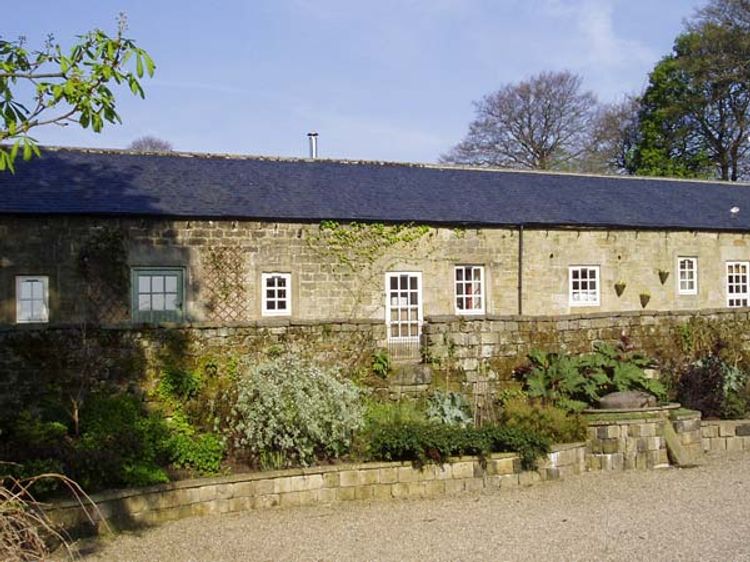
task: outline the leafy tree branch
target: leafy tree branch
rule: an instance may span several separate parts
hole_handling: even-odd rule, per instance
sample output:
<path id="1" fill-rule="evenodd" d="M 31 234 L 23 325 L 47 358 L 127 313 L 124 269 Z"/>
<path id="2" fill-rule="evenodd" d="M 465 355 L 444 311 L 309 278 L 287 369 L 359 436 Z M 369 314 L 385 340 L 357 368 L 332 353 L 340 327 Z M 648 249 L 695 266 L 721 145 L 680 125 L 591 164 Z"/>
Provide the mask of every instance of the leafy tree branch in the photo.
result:
<path id="1" fill-rule="evenodd" d="M 14 170 L 14 164 L 20 152 L 26 161 L 39 153 L 37 142 L 31 134 L 34 129 L 45 126 L 74 124 L 100 132 L 106 123 L 120 123 L 121 119 L 116 110 L 116 101 L 111 85 L 126 85 L 134 95 L 144 98 L 141 80 L 146 75 L 153 76 L 155 65 L 151 57 L 131 39 L 125 37 L 126 18 L 122 14 L 118 19 L 117 33 L 111 37 L 99 28 L 77 38 L 77 42 L 67 51 L 50 35 L 40 50 L 27 49 L 25 37 L 11 41 L 0 38 L 0 171 Z"/>

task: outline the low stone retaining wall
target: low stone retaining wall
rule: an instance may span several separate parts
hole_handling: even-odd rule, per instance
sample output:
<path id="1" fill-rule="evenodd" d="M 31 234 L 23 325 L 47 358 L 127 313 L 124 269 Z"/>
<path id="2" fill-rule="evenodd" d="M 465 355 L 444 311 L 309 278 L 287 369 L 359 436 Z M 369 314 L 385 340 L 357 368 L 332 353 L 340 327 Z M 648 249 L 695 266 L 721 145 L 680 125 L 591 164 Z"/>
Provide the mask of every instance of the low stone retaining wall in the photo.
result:
<path id="1" fill-rule="evenodd" d="M 296 506 L 353 500 L 425 497 L 487 489 L 494 489 L 530 485 L 540 481 L 560 478 L 585 471 L 585 444 L 558 444 L 535 471 L 521 471 L 519 457 L 513 453 L 491 455 L 484 465 L 475 457 L 455 458 L 441 466 L 431 465 L 418 469 L 407 463 L 395 462 L 341 465 L 234 475 L 223 477 L 176 482 L 146 488 L 107 492 L 92 496 L 102 515 L 114 528 L 126 528 L 144 524 L 154 524 L 190 516 L 233 512 L 279 506 Z M 77 502 L 65 501 L 56 504 L 49 512 L 53 521 L 79 533 L 93 530 Z"/>
<path id="2" fill-rule="evenodd" d="M 702 451 L 709 452 L 734 451 L 750 450 L 750 420 L 704 420 L 701 424 Z"/>
<path id="3" fill-rule="evenodd" d="M 603 412 L 587 415 L 588 432 L 587 445 L 587 470 L 622 470 L 664 468 L 669 466 L 669 459 L 665 437 L 665 424 L 670 423 L 687 453 L 693 458 L 701 454 L 701 434 L 700 413 L 688 410 L 679 409 L 675 406 L 635 412 Z"/>

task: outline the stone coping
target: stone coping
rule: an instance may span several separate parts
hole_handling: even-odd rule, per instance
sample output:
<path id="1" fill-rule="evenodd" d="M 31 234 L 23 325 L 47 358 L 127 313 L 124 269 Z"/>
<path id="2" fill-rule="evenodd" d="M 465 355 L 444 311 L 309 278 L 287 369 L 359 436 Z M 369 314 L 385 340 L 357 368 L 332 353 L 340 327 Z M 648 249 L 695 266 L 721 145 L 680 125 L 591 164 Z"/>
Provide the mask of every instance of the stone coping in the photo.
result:
<path id="1" fill-rule="evenodd" d="M 682 407 L 680 403 L 673 402 L 666 405 L 642 408 L 632 408 L 610 409 L 599 409 L 593 408 L 585 409 L 581 412 L 584 414 L 627 414 L 631 413 L 636 414 L 644 414 L 659 413 L 678 409 Z"/>
<path id="2" fill-rule="evenodd" d="M 581 313 L 561 315 L 496 315 L 490 314 L 473 316 L 441 315 L 426 316 L 424 320 L 427 329 L 430 324 L 441 324 L 458 322 L 469 323 L 478 323 L 490 321 L 503 322 L 550 322 L 633 317 L 674 317 L 747 316 L 750 308 L 712 308 L 708 309 L 676 310 L 641 310 Z M 251 321 L 221 323 L 196 321 L 181 323 L 168 323 L 150 324 L 126 322 L 115 324 L 96 325 L 101 329 L 118 330 L 194 329 L 231 328 L 262 328 L 318 326 L 337 324 L 356 325 L 385 325 L 383 318 L 335 318 L 313 319 L 278 318 L 265 318 Z M 61 329 L 80 328 L 83 323 L 50 323 L 46 324 L 14 324 L 0 325 L 0 332 L 21 331 L 40 331 L 52 329 Z"/>

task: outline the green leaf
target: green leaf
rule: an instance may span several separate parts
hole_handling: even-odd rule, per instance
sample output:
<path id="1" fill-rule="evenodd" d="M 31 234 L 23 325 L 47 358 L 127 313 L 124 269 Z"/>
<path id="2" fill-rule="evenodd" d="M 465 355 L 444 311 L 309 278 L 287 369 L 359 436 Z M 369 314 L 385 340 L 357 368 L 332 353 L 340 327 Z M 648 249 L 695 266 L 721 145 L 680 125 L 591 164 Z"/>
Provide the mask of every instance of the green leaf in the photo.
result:
<path id="1" fill-rule="evenodd" d="M 153 59 L 147 54 L 148 53 L 142 52 L 145 62 L 148 74 L 150 77 L 153 76 L 155 69 L 155 65 Z"/>

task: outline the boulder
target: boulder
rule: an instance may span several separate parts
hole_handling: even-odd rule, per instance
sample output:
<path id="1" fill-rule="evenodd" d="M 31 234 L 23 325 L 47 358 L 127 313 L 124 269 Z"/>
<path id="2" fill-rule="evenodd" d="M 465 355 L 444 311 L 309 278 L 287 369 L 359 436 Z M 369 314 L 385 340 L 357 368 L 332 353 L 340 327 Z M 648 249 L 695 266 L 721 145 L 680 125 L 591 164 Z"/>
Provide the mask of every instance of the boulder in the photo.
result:
<path id="1" fill-rule="evenodd" d="M 648 393 L 640 391 L 624 391 L 620 392 L 613 392 L 602 397 L 599 401 L 599 409 L 632 409 L 650 407 L 656 406 L 656 398 L 652 395 Z"/>

